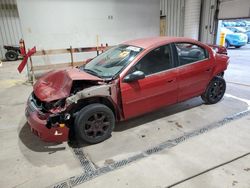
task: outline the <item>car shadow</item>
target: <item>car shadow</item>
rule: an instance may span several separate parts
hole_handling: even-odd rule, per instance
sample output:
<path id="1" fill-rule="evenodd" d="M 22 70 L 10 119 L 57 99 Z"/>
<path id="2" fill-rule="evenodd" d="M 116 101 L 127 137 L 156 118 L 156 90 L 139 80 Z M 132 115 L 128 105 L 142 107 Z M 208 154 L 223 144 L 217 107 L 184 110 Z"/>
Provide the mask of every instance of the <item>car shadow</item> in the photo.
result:
<path id="1" fill-rule="evenodd" d="M 170 116 L 174 114 L 182 112 L 199 106 L 203 105 L 204 103 L 200 97 L 196 97 L 191 99 L 180 103 L 165 107 L 160 109 L 143 115 L 126 121 L 120 122 L 117 124 L 114 130 L 114 132 L 119 132 L 136 127 L 141 125 L 147 123 L 154 121 L 158 119 Z"/>
<path id="2" fill-rule="evenodd" d="M 151 122 L 161 118 L 167 117 L 196 107 L 203 105 L 204 103 L 200 97 L 196 97 L 189 100 L 176 104 L 166 107 L 160 109 L 153 112 L 148 113 L 138 117 L 132 118 L 132 119 L 117 123 L 113 131 L 114 132 L 120 132 L 125 131 L 132 128 Z M 68 140 L 68 145 L 73 148 L 82 148 L 88 146 L 92 144 L 85 143 L 78 139 L 74 136 L 73 137 L 74 133 L 72 133 L 72 137 Z M 169 122 L 173 122 L 170 119 Z"/>
<path id="3" fill-rule="evenodd" d="M 61 146 L 61 143 L 51 143 L 42 141 L 42 140 L 32 133 L 29 126 L 27 122 L 21 127 L 21 128 L 19 132 L 19 137 L 21 142 L 29 149 L 35 152 L 47 152 L 50 154 L 58 151 L 65 150 L 65 147 Z M 54 147 L 57 146 L 59 147 Z"/>
<path id="4" fill-rule="evenodd" d="M 162 118 L 170 116 L 174 114 L 178 113 L 203 105 L 203 102 L 200 97 L 196 97 L 189 100 L 176 104 L 166 107 L 160 109 L 153 112 L 148 113 L 141 116 L 130 119 L 122 122 L 118 122 L 115 127 L 114 132 L 121 132 L 156 120 Z M 29 126 L 26 122 L 22 127 L 19 133 L 19 137 L 23 144 L 28 148 L 33 151 L 38 152 L 44 152 L 53 153 L 58 151 L 65 150 L 65 147 L 62 147 L 61 143 L 53 143 L 45 142 L 43 141 L 32 133 Z M 68 146 L 72 148 L 80 148 L 85 147 L 90 145 L 92 144 L 85 143 L 75 137 L 73 132 L 70 132 L 69 137 Z"/>
<path id="5" fill-rule="evenodd" d="M 19 150 L 23 156 L 28 162 L 30 164 L 32 164 L 32 168 L 41 167 L 56 167 L 62 165 L 62 164 L 67 166 L 67 168 L 71 169 L 76 168 L 76 162 L 78 163 L 75 159 L 73 154 L 72 156 L 72 152 L 67 145 L 67 143 L 50 143 L 42 141 L 41 139 L 32 133 L 30 129 L 28 124 L 23 122 L 23 123 L 19 125 L 23 125 L 19 130 Z"/>

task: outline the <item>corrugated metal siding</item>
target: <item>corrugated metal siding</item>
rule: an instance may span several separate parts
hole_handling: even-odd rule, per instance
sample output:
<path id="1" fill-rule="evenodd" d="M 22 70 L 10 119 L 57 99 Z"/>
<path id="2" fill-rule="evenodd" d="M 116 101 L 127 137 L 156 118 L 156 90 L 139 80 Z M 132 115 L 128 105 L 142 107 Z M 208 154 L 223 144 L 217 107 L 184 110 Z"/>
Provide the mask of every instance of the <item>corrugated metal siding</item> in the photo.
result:
<path id="1" fill-rule="evenodd" d="M 184 12 L 185 0 L 161 0 L 160 3 L 161 16 L 166 16 L 166 35 L 169 36 L 183 36 L 184 26 Z"/>
<path id="2" fill-rule="evenodd" d="M 217 1 L 219 0 L 203 0 L 202 3 L 202 13 L 201 17 L 200 36 L 200 41 L 206 43 L 213 44 L 214 42 L 214 38 L 216 34 L 216 24 L 217 24 L 215 16 L 216 11 L 217 7 Z"/>
<path id="3" fill-rule="evenodd" d="M 201 12 L 201 0 L 186 0 L 185 3 L 185 11 L 184 28 L 184 36 L 187 37 L 188 37 L 199 40 L 198 39 L 199 35 L 200 14 Z"/>
<path id="4" fill-rule="evenodd" d="M 18 12 L 16 2 L 16 0 L 0 0 L 0 59 L 2 59 L 4 58 L 5 50 L 3 49 L 3 45 L 18 45 L 19 41 L 22 37 L 21 26 Z"/>

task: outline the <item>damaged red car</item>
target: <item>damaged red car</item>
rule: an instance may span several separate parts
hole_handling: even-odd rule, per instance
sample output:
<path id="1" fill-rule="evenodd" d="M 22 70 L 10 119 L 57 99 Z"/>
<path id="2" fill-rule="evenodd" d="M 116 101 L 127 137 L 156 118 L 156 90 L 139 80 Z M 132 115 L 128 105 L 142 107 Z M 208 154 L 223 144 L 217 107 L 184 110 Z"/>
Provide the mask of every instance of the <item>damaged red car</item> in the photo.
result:
<path id="1" fill-rule="evenodd" d="M 34 85 L 34 90 L 27 101 L 26 116 L 32 131 L 44 141 L 55 142 L 60 142 L 68 140 L 70 131 L 83 141 L 94 144 L 105 140 L 110 137 L 116 122 L 121 121 L 147 113 L 165 106 L 177 103 L 200 95 L 206 104 L 214 104 L 221 100 L 225 92 L 226 84 L 223 78 L 224 71 L 227 69 L 229 58 L 225 53 L 217 53 L 209 46 L 195 40 L 186 38 L 166 37 L 155 37 L 129 41 L 116 46 L 106 51 L 93 59 L 85 65 L 78 68 L 70 68 L 63 70 L 51 71 L 40 78 Z"/>

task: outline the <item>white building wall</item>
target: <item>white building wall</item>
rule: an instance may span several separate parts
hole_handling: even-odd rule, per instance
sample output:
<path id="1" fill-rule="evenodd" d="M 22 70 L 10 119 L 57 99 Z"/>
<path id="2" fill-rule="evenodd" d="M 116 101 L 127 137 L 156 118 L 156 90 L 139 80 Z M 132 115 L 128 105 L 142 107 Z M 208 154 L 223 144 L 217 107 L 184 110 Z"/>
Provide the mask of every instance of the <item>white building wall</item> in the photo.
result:
<path id="1" fill-rule="evenodd" d="M 154 36 L 158 36 L 159 32 L 160 0 L 75 0 L 17 0 L 18 9 L 21 21 L 23 34 L 27 47 L 37 46 L 38 49 L 44 49 L 67 48 L 71 45 L 74 47 L 95 46 L 96 44 L 96 37 L 98 34 L 100 43 L 108 43 L 109 45 L 113 45 L 129 39 Z"/>

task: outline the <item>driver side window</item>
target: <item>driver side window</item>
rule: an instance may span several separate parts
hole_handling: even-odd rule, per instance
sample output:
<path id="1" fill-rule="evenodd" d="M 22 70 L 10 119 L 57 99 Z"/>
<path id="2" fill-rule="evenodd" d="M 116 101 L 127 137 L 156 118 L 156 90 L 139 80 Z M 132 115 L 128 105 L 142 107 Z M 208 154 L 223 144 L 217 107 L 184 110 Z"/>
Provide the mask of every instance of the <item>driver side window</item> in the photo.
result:
<path id="1" fill-rule="evenodd" d="M 144 73 L 146 76 L 167 70 L 173 67 L 171 56 L 171 54 L 170 45 L 164 45 L 153 50 L 144 56 L 132 69 L 134 71 L 138 70 L 144 72 Z"/>

